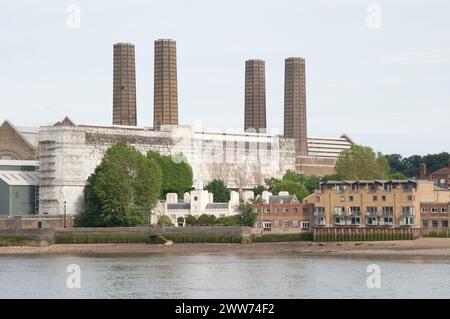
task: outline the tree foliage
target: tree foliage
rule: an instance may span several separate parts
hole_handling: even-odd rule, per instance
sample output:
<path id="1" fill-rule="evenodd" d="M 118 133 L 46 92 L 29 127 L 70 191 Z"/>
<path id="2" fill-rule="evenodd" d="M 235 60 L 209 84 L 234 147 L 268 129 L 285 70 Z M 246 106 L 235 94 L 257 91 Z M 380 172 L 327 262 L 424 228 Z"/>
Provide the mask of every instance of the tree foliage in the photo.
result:
<path id="1" fill-rule="evenodd" d="M 365 179 L 369 180 L 374 179 L 388 179 L 390 168 L 387 159 L 380 153 L 376 153 L 369 147 L 354 145 L 349 149 L 342 152 L 336 164 L 336 173 L 339 179 L 350 180 L 361 180 Z"/>
<path id="2" fill-rule="evenodd" d="M 165 215 L 161 215 L 158 220 L 157 224 L 160 225 L 168 227 L 173 226 L 172 222 L 169 216 Z"/>
<path id="3" fill-rule="evenodd" d="M 228 189 L 223 181 L 219 179 L 215 179 L 211 181 L 204 187 L 204 189 L 213 194 L 213 198 L 214 202 L 228 202 L 230 199 L 230 190 Z"/>
<path id="4" fill-rule="evenodd" d="M 179 197 L 183 197 L 184 193 L 189 191 L 192 189 L 193 181 L 193 176 L 192 167 L 187 162 L 185 158 L 181 153 L 174 156 L 166 155 L 162 155 L 155 151 L 148 151 L 147 157 L 156 161 L 159 165 L 161 169 L 163 177 L 160 198 L 164 200 L 166 193 L 177 193 Z M 177 158 L 176 162 L 172 159 Z"/>
<path id="5" fill-rule="evenodd" d="M 161 186 L 162 173 L 156 162 L 147 158 L 135 149 L 123 142 L 118 142 L 107 150 L 100 164 L 89 178 L 84 190 L 85 210 L 77 219 L 77 226 L 131 226 L 149 224 L 151 212 L 157 201 Z"/>
<path id="6" fill-rule="evenodd" d="M 237 211 L 239 212 L 238 218 L 239 222 L 240 225 L 247 226 L 252 226 L 255 224 L 257 217 L 257 213 L 255 212 L 254 211 L 251 203 L 246 201 L 241 201 L 237 207 Z"/>
<path id="7" fill-rule="evenodd" d="M 395 154 L 385 155 L 391 169 L 391 173 L 400 173 L 404 176 L 408 178 L 415 177 L 419 175 L 419 166 L 421 162 L 426 164 L 428 173 L 436 171 L 448 165 L 450 154 L 446 152 L 440 152 L 442 153 L 423 155 L 425 156 L 418 155 L 414 155 L 407 157 L 403 157 L 399 154 Z"/>

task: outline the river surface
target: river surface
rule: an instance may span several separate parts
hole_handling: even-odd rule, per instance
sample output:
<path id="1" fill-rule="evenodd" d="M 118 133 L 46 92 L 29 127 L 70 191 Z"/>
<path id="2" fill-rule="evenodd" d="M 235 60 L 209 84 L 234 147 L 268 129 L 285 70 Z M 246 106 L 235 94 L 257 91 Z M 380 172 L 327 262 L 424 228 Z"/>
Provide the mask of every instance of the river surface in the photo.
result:
<path id="1" fill-rule="evenodd" d="M 0 298 L 450 298 L 450 261 L 446 260 L 396 259 L 346 259 L 284 255 L 269 256 L 234 254 L 209 254 L 175 255 L 160 254 L 143 256 L 0 256 Z"/>

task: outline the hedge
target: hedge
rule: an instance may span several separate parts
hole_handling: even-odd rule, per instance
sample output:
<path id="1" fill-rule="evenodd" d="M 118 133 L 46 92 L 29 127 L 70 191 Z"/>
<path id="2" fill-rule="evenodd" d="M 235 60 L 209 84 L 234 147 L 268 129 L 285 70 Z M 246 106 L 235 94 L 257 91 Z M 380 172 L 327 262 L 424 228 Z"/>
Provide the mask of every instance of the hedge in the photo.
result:
<path id="1" fill-rule="evenodd" d="M 272 234 L 254 235 L 253 238 L 253 242 L 278 242 L 299 241 L 312 241 L 313 239 L 313 234 L 309 232 L 304 232 L 306 233 L 284 234 Z"/>
<path id="2" fill-rule="evenodd" d="M 166 242 L 158 236 L 150 236 L 145 234 L 135 233 L 121 233 L 107 234 L 85 233 L 81 233 L 77 234 L 57 234 L 55 242 L 57 244 L 88 244 L 111 243 L 135 243 L 158 244 L 162 244 Z"/>
<path id="3" fill-rule="evenodd" d="M 175 243 L 241 243 L 241 234 L 233 234 L 199 233 L 168 233 L 163 236 Z"/>
<path id="4" fill-rule="evenodd" d="M 29 237 L 18 235 L 9 235 L 5 236 L 0 236 L 0 246 L 23 246 L 31 244 L 37 244 L 37 241 L 34 239 Z"/>

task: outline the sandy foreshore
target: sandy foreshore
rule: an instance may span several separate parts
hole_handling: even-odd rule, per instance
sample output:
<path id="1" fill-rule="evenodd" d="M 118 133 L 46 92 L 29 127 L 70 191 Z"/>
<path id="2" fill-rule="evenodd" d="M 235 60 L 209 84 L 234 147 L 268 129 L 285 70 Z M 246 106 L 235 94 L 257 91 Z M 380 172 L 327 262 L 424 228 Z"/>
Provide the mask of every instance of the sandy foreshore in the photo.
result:
<path id="1" fill-rule="evenodd" d="M 290 254 L 310 256 L 344 257 L 367 258 L 400 257 L 404 258 L 415 257 L 450 259 L 450 238 L 422 238 L 417 240 L 409 241 L 350 242 L 327 243 L 309 242 L 256 243 L 246 244 L 174 244 L 170 246 L 139 244 L 59 244 L 42 247 L 0 247 L 0 255 L 91 255 L 124 254 L 159 254 L 163 253 L 176 254 L 197 254 L 201 253 L 224 254 L 234 253 L 245 254 Z"/>

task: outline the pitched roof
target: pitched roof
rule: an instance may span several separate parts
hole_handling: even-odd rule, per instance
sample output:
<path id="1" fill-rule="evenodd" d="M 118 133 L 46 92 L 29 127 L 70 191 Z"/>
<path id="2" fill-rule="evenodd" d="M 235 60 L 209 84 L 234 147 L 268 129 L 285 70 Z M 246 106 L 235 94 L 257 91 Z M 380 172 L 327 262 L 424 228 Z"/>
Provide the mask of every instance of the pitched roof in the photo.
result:
<path id="1" fill-rule="evenodd" d="M 446 174 L 450 175 L 450 167 L 444 167 L 436 171 L 431 173 L 430 175 L 437 175 Z"/>
<path id="2" fill-rule="evenodd" d="M 0 173 L 0 179 L 4 181 L 7 184 L 11 186 L 34 186 L 38 185 L 38 177 L 36 172 L 30 171 L 11 171 L 1 170 Z"/>
<path id="3" fill-rule="evenodd" d="M 269 197 L 269 204 L 286 204 L 295 203 L 296 201 L 296 196 L 294 195 L 274 195 Z"/>
<path id="4" fill-rule="evenodd" d="M 38 145 L 38 134 L 39 128 L 29 127 L 15 127 L 9 120 L 5 120 L 1 126 L 5 125 L 5 124 L 11 127 L 22 139 L 30 148 L 36 149 Z"/>

